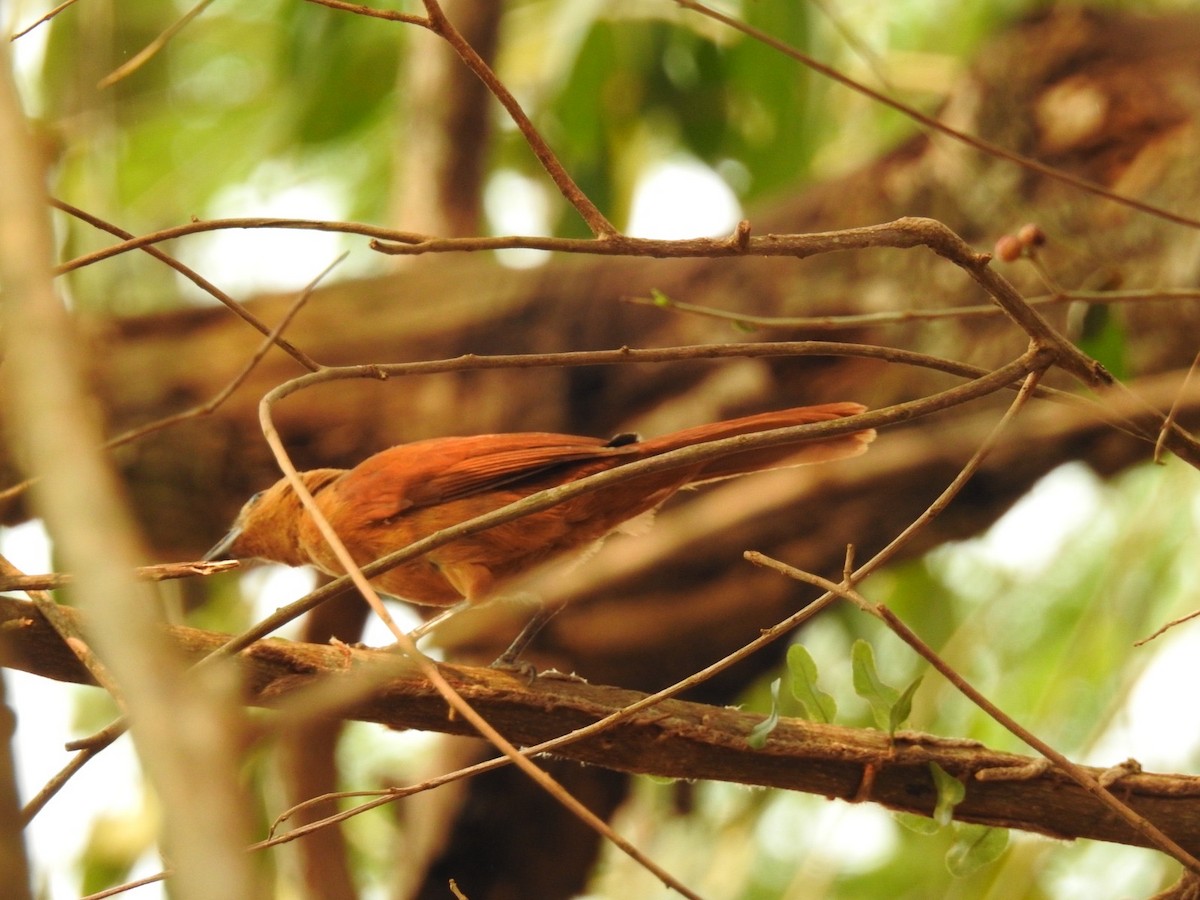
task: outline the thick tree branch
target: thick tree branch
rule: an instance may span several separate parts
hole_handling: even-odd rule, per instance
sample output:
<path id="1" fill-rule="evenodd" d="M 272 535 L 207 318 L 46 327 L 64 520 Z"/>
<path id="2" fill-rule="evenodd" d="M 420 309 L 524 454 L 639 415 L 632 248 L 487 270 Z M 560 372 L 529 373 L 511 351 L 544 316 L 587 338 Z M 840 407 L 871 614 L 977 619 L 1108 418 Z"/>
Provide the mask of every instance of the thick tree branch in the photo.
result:
<path id="1" fill-rule="evenodd" d="M 933 762 L 967 784 L 967 797 L 956 809 L 957 819 L 1037 832 L 1063 838 L 1088 838 L 1143 846 L 1143 840 L 1065 776 L 1031 757 L 993 751 L 974 742 L 903 733 L 894 741 L 879 732 L 784 719 L 761 750 L 752 749 L 745 739 L 763 715 L 673 699 L 616 724 L 610 731 L 561 748 L 558 754 L 582 762 L 626 772 L 672 777 L 721 780 L 807 792 L 854 801 L 868 800 L 895 809 L 930 815 L 937 798 L 928 766 Z M 386 666 L 389 678 L 366 699 L 359 699 L 340 716 L 392 726 L 470 735 L 470 726 L 450 715 L 444 702 L 410 662 L 378 651 L 264 640 L 238 655 L 249 704 L 294 709 L 297 692 L 304 692 L 306 707 L 330 682 L 373 665 Z M 458 690 L 512 741 L 530 746 L 591 723 L 640 699 L 639 692 L 543 677 L 530 686 L 510 674 L 489 669 L 446 666 L 442 669 Z M 0 629 L 7 635 L 3 664 L 58 680 L 89 683 L 85 671 L 32 604 L 0 597 Z M 1115 788 L 1131 806 L 1160 825 L 1185 847 L 1200 848 L 1200 777 L 1141 773 L 1121 778 Z M 186 656 L 196 660 L 227 641 L 227 635 L 172 625 L 166 633 Z"/>

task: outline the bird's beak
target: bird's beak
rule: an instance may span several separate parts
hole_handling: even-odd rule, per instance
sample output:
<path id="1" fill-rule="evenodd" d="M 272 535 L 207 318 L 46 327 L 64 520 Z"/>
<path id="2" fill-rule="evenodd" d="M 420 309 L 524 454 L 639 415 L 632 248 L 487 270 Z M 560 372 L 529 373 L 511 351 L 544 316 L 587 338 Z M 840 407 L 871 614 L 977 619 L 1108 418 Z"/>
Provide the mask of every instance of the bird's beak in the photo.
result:
<path id="1" fill-rule="evenodd" d="M 236 559 L 229 552 L 243 532 L 241 526 L 235 526 L 214 546 L 202 557 L 202 561 L 209 562 L 227 559 Z"/>

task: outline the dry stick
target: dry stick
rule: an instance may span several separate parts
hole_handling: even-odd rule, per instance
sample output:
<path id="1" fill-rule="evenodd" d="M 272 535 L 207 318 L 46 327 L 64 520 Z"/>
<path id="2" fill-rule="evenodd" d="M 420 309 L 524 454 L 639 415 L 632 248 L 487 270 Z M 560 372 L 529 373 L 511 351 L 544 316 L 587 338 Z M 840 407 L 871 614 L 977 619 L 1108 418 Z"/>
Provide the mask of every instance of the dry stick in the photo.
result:
<path id="1" fill-rule="evenodd" d="M 1183 616 L 1179 617 L 1164 624 L 1150 635 L 1146 637 L 1133 642 L 1132 646 L 1136 647 L 1140 647 L 1158 638 L 1163 634 L 1177 626 L 1200 616 L 1200 610 L 1196 610 Z"/>
<path id="2" fill-rule="evenodd" d="M 127 730 L 126 716 L 120 716 L 103 730 L 80 742 L 68 742 L 65 749 L 77 751 L 79 755 L 52 777 L 26 806 L 24 813 L 27 821 L 37 814 L 44 806 L 88 760 L 106 747 Z M 267 352 L 310 296 L 317 285 L 347 254 L 343 254 L 315 277 L 299 295 L 277 325 L 263 340 L 249 362 L 237 377 L 209 403 L 219 404 L 235 389 Z"/>
<path id="3" fill-rule="evenodd" d="M 1021 725 L 977 690 L 914 632 L 886 605 L 869 601 L 845 582 L 839 584 L 795 568 L 761 554 L 746 555 L 752 562 L 774 570 L 798 581 L 805 582 L 851 602 L 863 611 L 879 618 L 905 643 L 937 670 L 959 691 L 997 722 L 1043 756 L 1161 850 L 1170 855 L 1192 872 L 1200 873 L 1200 861 L 1144 817 L 1118 798 L 1096 778 Z"/>
<path id="4" fill-rule="evenodd" d="M 549 176 L 566 200 L 576 209 L 596 238 L 603 239 L 620 234 L 617 230 L 578 186 L 568 173 L 512 94 L 483 59 L 446 17 L 437 0 L 422 0 L 428 16 L 428 28 L 445 40 L 465 64 L 504 108 Z"/>
<path id="5" fill-rule="evenodd" d="M 1006 311 L 995 305 L 979 305 L 959 306 L 942 309 L 916 309 L 871 313 L 821 316 L 781 316 L 742 314 L 730 310 L 694 304 L 659 295 L 654 297 L 626 296 L 620 298 L 621 302 L 664 309 L 731 322 L 742 327 L 767 328 L 798 328 L 833 331 L 857 328 L 867 325 L 887 325 L 929 320 L 987 318 L 1004 315 Z M 1191 300 L 1200 299 L 1200 289 L 1159 289 L 1157 290 L 1065 291 L 1025 299 L 1030 306 L 1055 305 L 1078 301 L 1099 304 L 1176 299 Z"/>
<path id="6" fill-rule="evenodd" d="M 142 250 L 178 272 L 214 298 L 265 336 L 271 334 L 271 328 L 259 319 L 242 304 L 186 265 L 153 246 L 141 246 Z M 64 201 L 51 198 L 50 205 L 97 228 L 124 240 L 135 240 L 135 235 Z M 277 337 L 275 344 L 291 356 L 302 366 L 314 372 L 321 366 L 308 355 L 281 337 Z"/>
<path id="7" fill-rule="evenodd" d="M 1009 150 L 999 145 L 955 129 L 911 106 L 873 89 L 851 78 L 763 31 L 693 0 L 675 0 L 676 4 L 727 26 L 801 63 L 808 68 L 902 114 L 924 126 L 992 156 L 1010 161 L 1024 168 L 1136 210 L 1191 228 L 1200 228 L 1200 221 L 1115 192 L 1089 180 L 1064 172 L 1030 157 Z"/>
<path id="8" fill-rule="evenodd" d="M 424 17 L 387 10 L 383 10 L 347 2 L 343 0 L 307 0 L 307 2 L 337 10 L 351 13 L 362 16 L 406 23 L 428 28 L 429 20 Z"/>
<path id="9" fill-rule="evenodd" d="M 664 885 L 693 900 L 702 899 L 618 833 L 605 821 L 572 795 L 551 775 L 537 766 L 496 730 L 445 678 L 434 661 L 418 650 L 414 642 L 395 622 L 377 593 L 326 518 L 292 462 L 271 418 L 272 397 L 267 395 L 259 404 L 260 426 L 280 468 L 341 565 L 374 612 L 397 638 L 402 652 L 410 657 L 450 707 L 460 715 L 542 789 L 589 827 L 658 878 Z"/>
<path id="10" fill-rule="evenodd" d="M 403 22 L 423 27 L 442 38 L 503 107 L 522 134 L 533 153 L 562 195 L 580 215 L 597 239 L 620 235 L 617 230 L 578 186 L 533 124 L 516 99 L 491 68 L 448 19 L 436 0 L 424 0 L 427 18 L 382 11 L 337 0 L 308 0 L 316 4 L 361 15 Z"/>
<path id="11" fill-rule="evenodd" d="M 39 26 L 49 21 L 60 13 L 74 4 L 78 0 L 65 0 L 28 26 L 12 35 L 9 41 L 14 41 L 24 36 L 32 31 Z"/>
<path id="12" fill-rule="evenodd" d="M 1174 429 L 1179 409 L 1191 380 L 1200 365 L 1200 352 L 1194 357 L 1168 413 L 1163 422 L 1154 449 L 1154 462 L 1161 462 L 1163 451 L 1168 435 Z"/>
<path id="13" fill-rule="evenodd" d="M 228 229 L 255 229 L 274 228 L 286 230 L 311 230 L 355 234 L 368 237 L 389 238 L 397 233 L 393 230 L 359 223 L 308 219 L 294 219 L 274 217 L 236 217 L 223 219 L 198 220 L 143 235 L 79 257 L 58 265 L 55 270 L 56 274 L 63 274 L 130 251 L 188 235 Z"/>
<path id="14" fill-rule="evenodd" d="M 145 47 L 111 73 L 100 80 L 97 85 L 98 89 L 108 88 L 139 69 L 165 47 L 168 42 L 211 4 L 214 0 L 200 0 L 197 4 L 189 10 L 178 20 L 161 33 Z"/>
<path id="15" fill-rule="evenodd" d="M 137 888 L 164 881 L 165 879 L 174 875 L 174 870 L 166 869 L 155 874 L 106 889 L 83 896 L 80 900 L 103 900 Z"/>
<path id="16" fill-rule="evenodd" d="M 209 562 L 204 561 L 158 564 L 138 567 L 135 571 L 135 577 L 142 580 L 157 581 L 164 581 L 196 576 L 205 577 L 239 568 L 240 562 L 231 560 Z M 0 574 L 0 592 L 17 591 L 56 590 L 71 584 L 74 580 L 72 575 L 68 573 L 29 574 Z"/>
<path id="17" fill-rule="evenodd" d="M 882 247 L 907 249 L 929 242 L 913 227 L 916 223 L 936 221 L 909 216 L 893 222 L 829 232 L 751 235 L 749 222 L 744 221 L 727 237 L 672 239 L 635 238 L 619 234 L 603 239 L 515 235 L 487 237 L 439 238 L 426 234 L 346 221 L 268 217 L 235 217 L 188 222 L 142 235 L 75 258 L 59 265 L 55 272 L 61 274 L 150 245 L 190 235 L 220 230 L 251 229 L 310 230 L 361 235 L 391 244 L 373 245 L 374 249 L 393 255 L 521 249 L 599 256 L 627 256 L 661 258 L 715 258 L 757 256 L 806 258 L 820 253 Z"/>

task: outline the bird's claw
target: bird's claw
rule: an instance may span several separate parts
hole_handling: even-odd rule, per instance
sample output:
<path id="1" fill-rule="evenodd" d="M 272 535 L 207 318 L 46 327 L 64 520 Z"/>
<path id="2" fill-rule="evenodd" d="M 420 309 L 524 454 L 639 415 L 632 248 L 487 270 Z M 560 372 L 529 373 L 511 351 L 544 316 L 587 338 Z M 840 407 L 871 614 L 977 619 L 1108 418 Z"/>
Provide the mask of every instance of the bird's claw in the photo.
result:
<path id="1" fill-rule="evenodd" d="M 503 654 L 490 664 L 489 668 L 510 673 L 525 679 L 530 686 L 539 675 L 538 671 L 532 663 L 507 654 Z"/>

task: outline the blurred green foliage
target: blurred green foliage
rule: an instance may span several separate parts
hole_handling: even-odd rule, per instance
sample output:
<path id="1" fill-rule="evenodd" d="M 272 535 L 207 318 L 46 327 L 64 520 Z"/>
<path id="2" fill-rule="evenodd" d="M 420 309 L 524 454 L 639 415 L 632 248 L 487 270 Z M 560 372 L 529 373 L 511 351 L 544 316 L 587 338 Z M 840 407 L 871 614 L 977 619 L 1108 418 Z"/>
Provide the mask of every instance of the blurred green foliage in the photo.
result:
<path id="1" fill-rule="evenodd" d="M 52 193 L 137 234 L 180 223 L 193 216 L 264 214 L 287 189 L 320 188 L 335 204 L 334 217 L 389 224 L 400 180 L 424 175 L 403 169 L 403 134 L 422 125 L 402 120 L 413 26 L 360 17 L 293 0 L 210 5 L 144 64 L 108 88 L 99 82 L 177 22 L 179 5 L 102 0 L 62 12 L 31 41 L 23 58 L 37 95 L 29 97 L 55 152 Z M 497 68 L 587 194 L 618 225 L 625 223 L 639 179 L 654 164 L 681 156 L 706 164 L 723 176 L 743 203 L 759 203 L 832 169 L 861 162 L 912 129 L 908 123 L 813 75 L 798 63 L 670 3 L 611 3 L 514 0 L 505 10 Z M 873 83 L 873 67 L 899 74 L 896 92 L 928 107 L 951 85 L 943 62 L 969 50 L 995 22 L 1027 4 L 999 0 L 967 10 L 948 2 L 880 7 L 863 1 L 814 5 L 788 0 L 759 0 L 731 5 L 748 23 Z M 69 276 L 74 302 L 89 310 L 125 313 L 168 307 L 179 295 L 174 275 L 145 259 L 126 256 Z M 492 108 L 497 127 L 489 170 L 514 169 L 539 180 L 553 204 L 547 231 L 580 236 L 584 226 L 546 181 L 518 133 Z M 62 254 L 67 258 L 109 243 L 110 238 L 63 217 Z M 33 14 L 18 8 L 13 18 L 27 22 Z M 247 207 L 259 195 L 267 209 Z M 420 12 L 411 0 L 401 10 Z"/>

